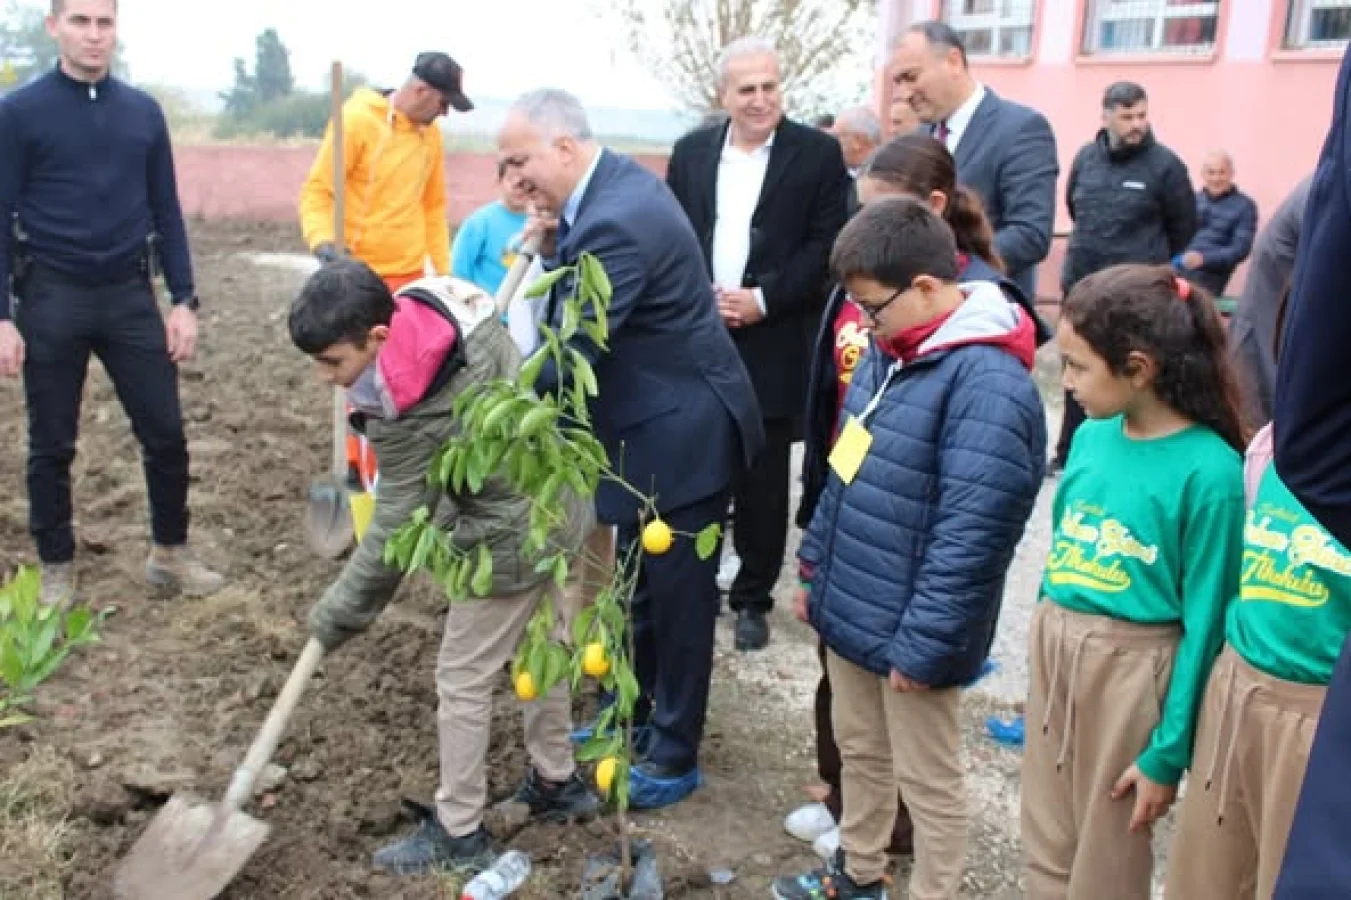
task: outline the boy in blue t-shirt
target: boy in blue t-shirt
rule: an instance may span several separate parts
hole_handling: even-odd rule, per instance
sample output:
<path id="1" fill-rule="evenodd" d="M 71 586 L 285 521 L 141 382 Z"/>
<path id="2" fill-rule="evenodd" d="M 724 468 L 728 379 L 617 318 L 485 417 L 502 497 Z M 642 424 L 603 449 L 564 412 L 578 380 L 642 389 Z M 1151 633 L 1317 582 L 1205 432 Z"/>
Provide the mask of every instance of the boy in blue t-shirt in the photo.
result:
<path id="1" fill-rule="evenodd" d="M 452 276 L 471 282 L 495 296 L 515 257 L 514 240 L 525 227 L 528 199 L 518 174 L 508 171 L 500 162 L 497 171 L 497 182 L 502 198 L 476 210 L 462 223 L 452 243 Z"/>

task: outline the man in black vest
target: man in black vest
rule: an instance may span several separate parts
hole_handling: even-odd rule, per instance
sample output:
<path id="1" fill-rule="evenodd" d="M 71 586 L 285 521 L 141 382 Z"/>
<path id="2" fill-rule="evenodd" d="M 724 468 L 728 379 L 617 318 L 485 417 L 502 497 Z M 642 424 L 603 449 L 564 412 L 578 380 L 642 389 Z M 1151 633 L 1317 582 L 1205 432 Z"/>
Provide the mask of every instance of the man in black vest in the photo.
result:
<path id="1" fill-rule="evenodd" d="M 744 38 L 726 47 L 718 62 L 720 93 L 730 120 L 685 136 L 674 145 L 666 179 L 701 240 L 720 313 L 751 376 L 765 421 L 766 446 L 734 491 L 734 545 L 742 564 L 730 591 L 729 603 L 738 614 L 735 643 L 740 650 L 763 649 L 769 637 L 766 615 L 773 606 L 772 591 L 782 568 L 789 514 L 790 446 L 798 435 L 804 401 L 808 342 L 813 337 L 826 292 L 830 249 L 845 220 L 850 181 L 838 142 L 828 133 L 789 120 L 783 115 L 780 71 L 775 47 L 759 38 Z"/>

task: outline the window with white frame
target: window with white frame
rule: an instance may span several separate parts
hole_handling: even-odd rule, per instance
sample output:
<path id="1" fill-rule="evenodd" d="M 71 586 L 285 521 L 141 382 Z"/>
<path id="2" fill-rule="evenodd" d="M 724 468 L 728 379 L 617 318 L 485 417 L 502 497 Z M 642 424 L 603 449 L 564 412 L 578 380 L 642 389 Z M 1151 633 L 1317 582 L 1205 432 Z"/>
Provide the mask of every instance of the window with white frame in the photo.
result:
<path id="1" fill-rule="evenodd" d="M 944 0 L 941 4 L 941 19 L 961 36 L 969 57 L 1026 59 L 1032 55 L 1032 37 L 1035 14 L 1035 0 Z"/>
<path id="2" fill-rule="evenodd" d="M 1220 4 L 1219 0 L 1200 2 L 1193 0 L 1089 0 L 1083 36 L 1083 53 L 1091 55 L 1158 53 L 1185 55 L 1205 55 L 1214 51 Z"/>
<path id="3" fill-rule="evenodd" d="M 1351 39 L 1351 0 L 1290 0 L 1283 46 L 1293 49 L 1342 49 Z"/>

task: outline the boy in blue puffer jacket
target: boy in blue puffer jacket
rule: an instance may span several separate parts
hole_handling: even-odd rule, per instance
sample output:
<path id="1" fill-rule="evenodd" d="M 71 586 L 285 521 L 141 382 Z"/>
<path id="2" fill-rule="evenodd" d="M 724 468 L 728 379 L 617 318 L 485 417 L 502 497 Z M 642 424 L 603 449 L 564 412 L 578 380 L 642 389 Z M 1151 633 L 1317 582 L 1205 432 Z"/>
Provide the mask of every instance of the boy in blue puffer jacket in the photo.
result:
<path id="1" fill-rule="evenodd" d="M 951 230 L 926 204 L 896 196 L 867 206 L 840 232 L 831 265 L 873 333 L 872 345 L 856 371 L 845 401 L 845 420 L 830 456 L 830 475 L 799 552 L 802 582 L 794 605 L 823 637 L 833 692 L 832 718 L 843 761 L 844 818 L 839 852 L 822 870 L 775 881 L 777 900 L 885 900 L 887 851 L 899 788 L 907 799 L 914 825 L 915 861 L 908 895 L 916 900 L 957 898 L 965 855 L 967 804 L 961 755 L 960 688 L 976 679 L 993 639 L 1006 573 L 1043 479 L 1047 438 L 1042 402 L 1030 376 L 1035 354 L 1034 322 L 993 283 L 958 283 L 957 253 Z"/>

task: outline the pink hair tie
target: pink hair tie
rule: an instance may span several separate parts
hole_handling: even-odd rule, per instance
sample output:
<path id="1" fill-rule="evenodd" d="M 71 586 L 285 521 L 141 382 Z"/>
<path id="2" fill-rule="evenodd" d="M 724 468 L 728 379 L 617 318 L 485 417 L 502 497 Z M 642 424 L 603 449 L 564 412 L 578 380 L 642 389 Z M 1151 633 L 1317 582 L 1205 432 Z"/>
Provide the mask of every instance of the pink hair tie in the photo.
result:
<path id="1" fill-rule="evenodd" d="M 1185 279 L 1175 275 L 1175 288 L 1178 295 L 1181 300 L 1186 301 L 1190 299 L 1192 288 L 1189 282 Z"/>

